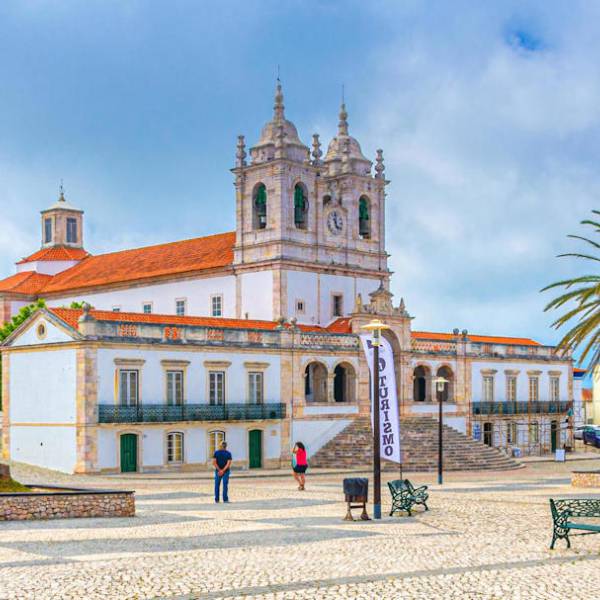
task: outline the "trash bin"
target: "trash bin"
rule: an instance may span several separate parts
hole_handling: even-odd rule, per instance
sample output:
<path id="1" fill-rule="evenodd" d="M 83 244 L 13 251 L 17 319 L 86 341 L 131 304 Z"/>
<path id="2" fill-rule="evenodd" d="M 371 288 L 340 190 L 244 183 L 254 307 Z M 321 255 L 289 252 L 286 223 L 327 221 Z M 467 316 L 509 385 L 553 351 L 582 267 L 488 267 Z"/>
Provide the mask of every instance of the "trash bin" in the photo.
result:
<path id="1" fill-rule="evenodd" d="M 345 520 L 353 521 L 354 520 L 351 513 L 351 508 L 362 508 L 361 520 L 370 520 L 366 511 L 366 504 L 368 500 L 368 478 L 347 478 L 343 480 L 343 488 L 347 505 L 347 512 Z"/>

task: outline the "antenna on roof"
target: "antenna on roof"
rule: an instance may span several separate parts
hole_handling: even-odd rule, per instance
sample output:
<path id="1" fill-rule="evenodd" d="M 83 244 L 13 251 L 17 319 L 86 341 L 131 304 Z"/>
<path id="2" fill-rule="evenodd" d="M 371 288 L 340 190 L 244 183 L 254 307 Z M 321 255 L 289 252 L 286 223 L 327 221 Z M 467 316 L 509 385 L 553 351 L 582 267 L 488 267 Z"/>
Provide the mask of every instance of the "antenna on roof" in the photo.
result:
<path id="1" fill-rule="evenodd" d="M 64 201 L 65 200 L 64 195 L 64 188 L 63 181 L 62 177 L 60 181 L 59 192 L 59 199 L 60 201 Z"/>

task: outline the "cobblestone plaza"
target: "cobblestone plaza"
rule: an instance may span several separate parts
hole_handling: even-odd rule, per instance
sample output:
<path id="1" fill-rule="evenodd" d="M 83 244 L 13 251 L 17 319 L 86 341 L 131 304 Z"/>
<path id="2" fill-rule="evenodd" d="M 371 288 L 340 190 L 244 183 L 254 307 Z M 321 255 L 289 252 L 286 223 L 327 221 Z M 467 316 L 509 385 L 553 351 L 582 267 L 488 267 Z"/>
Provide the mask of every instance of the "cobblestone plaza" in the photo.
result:
<path id="1" fill-rule="evenodd" d="M 53 483 L 136 489 L 137 517 L 129 519 L 90 519 L 0 523 L 0 598 L 4 599 L 189 598 L 478 598 L 587 598 L 596 593 L 600 584 L 600 536 L 573 537 L 571 551 L 561 541 L 553 552 L 548 548 L 552 533 L 548 497 L 590 497 L 597 490 L 572 488 L 569 481 L 572 468 L 600 468 L 600 459 L 565 463 L 529 463 L 525 468 L 510 472 L 450 473 L 442 490 L 432 484 L 429 513 L 419 511 L 412 517 L 386 517 L 380 522 L 344 522 L 345 507 L 341 491 L 342 474 L 311 474 L 305 493 L 297 491 L 293 478 L 268 471 L 258 478 L 234 474 L 231 480 L 231 505 L 214 504 L 207 474 L 162 474 L 89 478 L 52 475 Z M 25 482 L 48 481 L 49 473 L 17 466 L 13 470 L 16 477 Z M 416 483 L 433 483 L 433 474 L 411 476 Z M 390 504 L 384 489 L 384 511 Z"/>

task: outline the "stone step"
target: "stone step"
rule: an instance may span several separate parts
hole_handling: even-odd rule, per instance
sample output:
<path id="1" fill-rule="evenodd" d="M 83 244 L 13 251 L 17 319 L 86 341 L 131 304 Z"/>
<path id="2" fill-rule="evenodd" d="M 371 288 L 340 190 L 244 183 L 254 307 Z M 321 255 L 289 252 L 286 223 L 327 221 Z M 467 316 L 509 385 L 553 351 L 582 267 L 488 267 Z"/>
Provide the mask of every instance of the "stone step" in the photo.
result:
<path id="1" fill-rule="evenodd" d="M 357 467 L 369 465 L 372 461 L 372 451 L 373 437 L 369 418 L 358 417 L 310 458 L 311 465 L 318 467 Z M 445 470 L 478 470 L 482 469 L 503 470 L 518 468 L 520 464 L 499 450 L 472 439 L 444 424 L 442 433 L 444 466 Z M 438 421 L 430 417 L 409 417 L 402 420 L 401 429 L 401 441 L 404 470 L 431 471 L 437 469 Z M 397 464 L 383 462 L 386 470 L 399 469 Z"/>

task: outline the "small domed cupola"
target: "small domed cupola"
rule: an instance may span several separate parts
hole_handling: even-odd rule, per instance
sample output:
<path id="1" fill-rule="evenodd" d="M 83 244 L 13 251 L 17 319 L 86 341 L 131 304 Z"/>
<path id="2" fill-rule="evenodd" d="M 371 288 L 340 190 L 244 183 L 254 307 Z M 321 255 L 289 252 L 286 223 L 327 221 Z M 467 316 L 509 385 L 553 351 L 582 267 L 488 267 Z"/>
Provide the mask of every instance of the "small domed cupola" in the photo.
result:
<path id="1" fill-rule="evenodd" d="M 62 246 L 76 248 L 83 248 L 83 210 L 77 208 L 69 203 L 65 198 L 63 188 L 61 183 L 59 197 L 57 201 L 48 208 L 41 211 L 42 227 L 42 248 L 57 246 Z"/>
<path id="2" fill-rule="evenodd" d="M 333 175 L 341 173 L 354 173 L 360 175 L 370 175 L 372 162 L 363 155 L 360 145 L 357 140 L 348 133 L 348 115 L 344 102 L 340 108 L 338 128 L 338 135 L 333 138 L 330 143 L 325 157 L 324 162 L 329 168 L 329 174 Z"/>
<path id="3" fill-rule="evenodd" d="M 309 157 L 309 149 L 300 139 L 295 125 L 285 118 L 284 107 L 284 98 L 281 83 L 278 78 L 276 88 L 273 119 L 264 125 L 259 142 L 249 150 L 253 164 L 265 162 L 278 158 L 286 158 L 301 162 L 307 161 Z"/>

